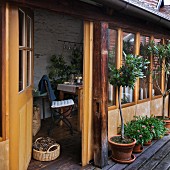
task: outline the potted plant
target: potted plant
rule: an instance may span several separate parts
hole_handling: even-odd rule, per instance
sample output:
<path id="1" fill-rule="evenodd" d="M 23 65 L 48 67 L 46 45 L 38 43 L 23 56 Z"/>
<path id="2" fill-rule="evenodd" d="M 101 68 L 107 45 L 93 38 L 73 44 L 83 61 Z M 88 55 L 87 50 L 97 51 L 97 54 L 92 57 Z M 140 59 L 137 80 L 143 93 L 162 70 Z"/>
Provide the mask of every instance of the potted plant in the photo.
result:
<path id="1" fill-rule="evenodd" d="M 170 121 L 168 117 L 165 117 L 165 100 L 166 96 L 170 93 L 170 89 L 168 86 L 168 81 L 170 77 L 170 43 L 166 44 L 157 44 L 153 41 L 152 40 L 149 44 L 148 49 L 149 53 L 154 57 L 156 58 L 156 66 L 151 70 L 152 78 L 152 83 L 155 88 L 159 91 L 162 96 L 162 114 L 161 118 L 163 119 L 166 124 L 166 127 L 169 128 L 169 133 L 170 131 Z M 161 88 L 158 82 L 160 78 L 160 75 L 164 77 L 165 81 L 164 84 L 164 88 Z"/>
<path id="2" fill-rule="evenodd" d="M 164 124 L 163 120 L 159 119 L 158 118 L 153 116 L 149 117 L 145 116 L 147 117 L 144 117 L 144 124 L 149 127 L 151 132 L 153 136 L 153 139 L 159 139 L 163 137 L 166 133 L 167 129 L 165 127 L 165 122 Z"/>
<path id="3" fill-rule="evenodd" d="M 120 93 L 121 87 L 126 87 L 128 86 L 133 89 L 135 85 L 135 83 L 138 77 L 143 78 L 144 77 L 143 70 L 146 69 L 149 62 L 148 60 L 144 59 L 141 57 L 130 54 L 129 54 L 125 56 L 125 60 L 124 65 L 121 66 L 123 67 L 117 68 L 114 66 L 109 64 L 109 80 L 110 84 L 118 88 L 118 97 L 119 109 L 121 121 L 121 135 L 119 136 L 114 136 L 109 139 L 109 141 L 112 151 L 112 158 L 118 162 L 126 163 L 133 162 L 136 158 L 132 155 L 132 151 L 134 146 L 136 142 L 136 140 L 131 138 L 125 137 L 124 132 L 124 123 L 121 106 L 121 98 Z M 123 154 L 123 148 L 127 146 L 125 154 Z M 123 158 L 120 157 L 123 156 Z M 129 151 L 128 153 L 126 152 Z"/>
<path id="4" fill-rule="evenodd" d="M 146 143 L 152 140 L 153 136 L 153 135 L 150 130 L 150 127 L 145 125 L 144 120 L 143 118 L 138 118 L 135 120 L 133 120 L 129 122 L 125 125 L 125 135 L 129 137 L 131 137 L 136 139 L 136 143 L 134 149 L 133 147 L 133 152 L 138 153 L 142 152 L 144 143 Z"/>

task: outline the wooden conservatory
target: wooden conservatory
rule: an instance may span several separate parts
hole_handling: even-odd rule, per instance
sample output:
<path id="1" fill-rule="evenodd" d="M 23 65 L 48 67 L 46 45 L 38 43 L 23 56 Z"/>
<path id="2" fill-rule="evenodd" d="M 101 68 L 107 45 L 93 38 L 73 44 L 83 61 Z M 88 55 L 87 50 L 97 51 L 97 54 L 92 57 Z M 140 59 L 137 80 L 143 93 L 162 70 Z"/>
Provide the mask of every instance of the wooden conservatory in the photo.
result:
<path id="1" fill-rule="evenodd" d="M 153 40 L 157 43 L 166 43 L 170 38 L 170 16 L 168 13 L 170 6 L 166 6 L 163 0 L 136 0 L 132 1 L 122 0 L 117 1 L 107 0 L 104 1 L 100 0 L 50 0 L 46 1 L 20 0 L 1 0 L 0 5 L 0 92 L 1 101 L 0 106 L 0 169 L 7 170 L 23 170 L 28 168 L 32 157 L 33 132 L 33 106 L 34 102 L 33 89 L 38 86 L 38 82 L 44 74 L 48 74 L 47 68 L 49 68 L 49 56 L 62 54 L 68 63 L 73 67 L 70 50 L 78 47 L 81 51 L 82 57 L 82 64 L 81 68 L 82 80 L 82 89 L 75 95 L 78 95 L 78 131 L 80 131 L 81 138 L 80 145 L 81 165 L 84 166 L 88 164 L 93 160 L 95 166 L 100 167 L 106 166 L 108 162 L 108 137 L 118 133 L 118 128 L 120 125 L 120 121 L 118 105 L 118 94 L 117 89 L 108 83 L 108 60 L 118 68 L 122 65 L 125 59 L 125 54 L 132 53 L 147 58 L 150 62 L 150 68 L 156 67 L 156 58 L 144 54 L 144 50 L 149 41 Z M 134 116 L 155 115 L 161 115 L 162 109 L 162 97 L 159 91 L 152 82 L 152 76 L 148 75 L 143 79 L 138 79 L 133 90 L 129 87 L 121 88 L 121 98 L 125 122 L 132 120 Z M 165 80 L 162 72 L 158 82 L 161 89 L 164 89 Z M 168 116 L 169 104 L 169 96 L 167 96 L 165 104 L 165 112 Z M 43 113 L 43 118 L 49 117 L 44 114 L 50 110 L 46 104 Z"/>

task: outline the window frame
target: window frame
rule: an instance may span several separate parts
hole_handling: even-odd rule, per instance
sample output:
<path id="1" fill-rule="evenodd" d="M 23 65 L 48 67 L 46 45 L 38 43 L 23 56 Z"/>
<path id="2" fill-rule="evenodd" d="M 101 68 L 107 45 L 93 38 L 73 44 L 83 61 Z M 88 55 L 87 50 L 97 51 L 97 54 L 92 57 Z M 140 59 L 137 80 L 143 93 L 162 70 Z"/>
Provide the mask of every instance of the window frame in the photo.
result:
<path id="1" fill-rule="evenodd" d="M 24 24 L 23 38 L 23 43 L 21 46 L 19 43 L 19 51 L 22 51 L 23 54 L 22 59 L 23 57 L 22 72 L 22 80 L 21 78 L 22 83 L 22 87 L 20 90 L 20 68 L 19 70 L 18 77 L 19 75 L 19 80 L 18 93 L 21 93 L 31 86 L 33 79 L 32 81 L 33 65 L 33 21 L 32 16 L 29 12 L 29 11 L 23 8 L 19 8 L 18 11 L 18 16 L 20 11 L 23 13 L 24 13 Z M 27 56 L 28 52 L 30 54 L 29 57 L 29 71 L 28 68 L 28 62 L 27 64 L 28 54 Z M 28 29 L 30 34 L 29 37 L 29 45 L 27 39 L 28 37 Z M 28 19 L 30 21 L 29 30 L 28 27 Z M 20 37 L 20 32 L 19 35 Z M 19 61 L 20 63 L 20 58 Z M 19 21 L 20 23 L 20 20 Z M 20 38 L 19 39 L 20 41 Z"/>
<path id="2" fill-rule="evenodd" d="M 159 36 L 155 36 L 155 37 L 151 34 L 147 33 L 140 31 L 142 32 L 135 32 L 129 29 L 125 29 L 120 27 L 115 27 L 111 25 L 110 24 L 109 29 L 118 30 L 118 34 L 117 49 L 116 48 L 117 54 L 116 58 L 117 57 L 116 61 L 117 67 L 118 69 L 121 65 L 123 45 L 123 32 L 132 33 L 135 35 L 134 53 L 135 55 L 139 55 L 140 45 L 140 35 L 143 36 L 149 37 L 151 42 L 151 40 L 154 40 L 154 38 L 163 40 L 164 43 L 164 38 Z M 153 96 L 152 95 L 152 86 L 150 82 L 149 85 L 149 98 L 143 99 L 144 100 L 139 100 L 139 77 L 135 84 L 134 93 L 134 102 L 122 104 L 122 108 L 124 108 L 138 104 L 154 100 L 162 97 L 161 95 Z M 114 105 L 108 106 L 108 111 L 115 110 L 113 109 L 118 109 L 118 98 L 117 87 L 116 89 L 116 105 Z M 153 62 L 151 54 L 149 57 L 150 61 L 150 68 L 151 70 L 153 66 L 152 62 Z M 162 80 L 161 87 L 162 88 L 163 88 L 163 84 L 164 80 L 162 75 L 161 82 Z M 152 75 L 149 76 L 149 81 L 152 82 Z"/>
<path id="3" fill-rule="evenodd" d="M 148 93 L 149 97 L 144 99 L 139 99 L 139 95 L 140 95 L 139 93 L 140 83 L 138 78 L 138 86 L 137 84 L 138 88 L 137 103 L 141 103 L 146 102 L 151 100 L 151 92 L 150 94 L 151 88 L 151 82 L 150 84 L 151 80 L 151 75 L 149 75 L 149 88 L 148 86 L 149 90 L 148 91 L 149 95 Z M 140 45 L 141 41 L 140 43 L 140 39 L 143 35 L 143 37 L 149 37 L 149 41 L 151 41 L 152 36 L 140 33 L 139 34 L 139 50 L 138 55 L 140 55 Z M 150 70 L 151 68 L 151 56 L 149 55 L 148 57 L 150 62 L 149 67 Z"/>
<path id="4" fill-rule="evenodd" d="M 157 99 L 162 97 L 162 95 L 161 94 L 155 95 L 153 97 L 152 92 L 152 84 L 151 87 L 151 92 L 150 90 L 151 96 L 151 100 Z M 159 39 L 161 40 L 164 45 L 164 38 L 155 36 L 156 37 L 152 36 L 152 40 Z M 160 86 L 161 90 L 163 90 L 163 86 L 164 80 L 163 76 L 161 76 L 161 88 Z M 151 56 L 151 70 L 153 67 L 153 56 Z M 151 77 L 151 83 L 153 81 L 152 78 L 152 74 Z M 162 69 L 162 73 L 163 75 L 163 71 Z"/>
<path id="5" fill-rule="evenodd" d="M 119 35 L 119 30 L 118 29 L 108 28 L 108 30 L 111 29 L 109 30 L 113 30 L 117 32 L 117 35 L 115 40 L 116 42 L 115 57 L 115 64 L 117 68 L 118 66 L 118 56 L 117 58 L 118 54 L 118 41 L 119 37 L 118 39 Z M 118 106 L 118 96 L 117 95 L 118 91 L 117 87 L 114 87 L 113 85 L 112 89 L 113 87 L 113 91 L 114 89 L 115 88 L 115 101 L 116 99 L 115 104 L 111 105 L 108 105 L 109 110 L 110 109 L 117 108 Z M 109 86 L 109 81 L 108 84 Z"/>
<path id="6" fill-rule="evenodd" d="M 137 53 L 137 42 L 136 44 L 137 40 L 137 35 L 134 31 L 122 29 L 121 38 L 122 36 L 121 43 L 121 48 L 120 55 L 121 53 L 120 58 L 120 63 L 119 67 L 123 66 L 122 65 L 123 57 L 123 33 L 129 33 L 134 34 L 134 45 L 133 54 L 136 55 Z M 122 102 L 121 106 L 122 104 L 122 108 L 123 108 L 135 105 L 136 103 L 136 89 L 137 91 L 136 86 L 136 82 L 135 84 L 135 88 L 133 90 L 133 101 L 128 103 L 124 103 L 124 105 Z M 122 92 L 122 87 L 121 89 L 121 94 Z"/>

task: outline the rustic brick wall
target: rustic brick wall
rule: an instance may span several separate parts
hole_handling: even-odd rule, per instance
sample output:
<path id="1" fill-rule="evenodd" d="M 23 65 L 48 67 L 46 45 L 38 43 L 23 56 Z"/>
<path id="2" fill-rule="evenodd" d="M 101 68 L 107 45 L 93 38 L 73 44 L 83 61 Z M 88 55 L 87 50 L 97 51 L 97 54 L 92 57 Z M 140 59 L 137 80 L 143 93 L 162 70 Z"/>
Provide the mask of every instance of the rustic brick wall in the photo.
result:
<path id="1" fill-rule="evenodd" d="M 47 67 L 50 63 L 49 62 L 51 56 L 55 54 L 55 55 L 59 55 L 62 54 L 67 62 L 69 63 L 69 56 L 71 55 L 72 51 L 71 49 L 74 47 L 75 43 L 65 43 L 65 49 L 64 47 L 64 43 L 57 40 L 69 41 L 73 42 L 82 43 L 83 41 L 83 21 L 79 19 L 64 15 L 60 15 L 56 13 L 43 10 L 36 9 L 34 12 L 34 88 L 38 88 L 38 84 L 41 78 L 44 74 L 48 74 Z M 45 113 L 47 118 L 50 114 L 49 113 L 49 105 L 50 104 L 46 103 L 46 109 Z M 40 108 L 41 112 L 41 118 L 42 116 L 42 107 Z M 41 105 L 41 100 L 39 102 Z M 71 48 L 70 50 L 69 48 L 70 46 Z M 78 43 L 77 46 L 79 47 Z"/>

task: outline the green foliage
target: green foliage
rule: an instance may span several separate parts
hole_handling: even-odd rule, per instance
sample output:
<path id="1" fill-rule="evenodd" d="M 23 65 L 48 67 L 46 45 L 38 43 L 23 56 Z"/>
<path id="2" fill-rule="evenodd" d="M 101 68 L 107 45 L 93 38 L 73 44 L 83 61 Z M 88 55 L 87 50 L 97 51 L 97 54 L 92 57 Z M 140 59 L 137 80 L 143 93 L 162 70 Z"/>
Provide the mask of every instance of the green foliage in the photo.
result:
<path id="1" fill-rule="evenodd" d="M 125 126 L 125 136 L 132 137 L 130 138 L 135 138 L 136 140 L 136 144 L 140 144 L 142 145 L 147 142 L 151 140 L 152 140 L 153 136 L 151 132 L 149 127 L 144 124 L 143 122 L 136 120 L 134 121 L 128 122 Z"/>
<path id="2" fill-rule="evenodd" d="M 135 83 L 138 77 L 141 78 L 145 77 L 144 76 L 143 70 L 147 68 L 147 66 L 150 62 L 148 60 L 141 57 L 130 54 L 126 55 L 125 63 L 123 66 L 118 69 L 110 63 L 109 62 L 108 68 L 109 66 L 109 81 L 113 86 L 118 87 L 118 93 L 119 105 L 121 121 L 121 138 L 124 139 L 124 125 L 121 107 L 120 94 L 120 89 L 121 85 L 123 87 L 128 86 L 133 89 L 135 85 Z"/>
<path id="3" fill-rule="evenodd" d="M 143 70 L 146 69 L 149 62 L 147 59 L 144 59 L 141 57 L 130 54 L 129 53 L 126 57 L 125 64 L 121 67 L 118 69 L 114 66 L 110 64 L 109 65 L 109 80 L 112 85 L 120 87 L 121 86 L 123 87 L 128 86 L 133 89 L 136 81 L 138 77 L 141 78 L 145 77 L 144 76 Z"/>
<path id="4" fill-rule="evenodd" d="M 71 71 L 71 67 L 67 65 L 65 61 L 64 62 L 64 57 L 61 55 L 55 56 L 57 55 L 52 55 L 50 59 L 50 64 L 51 62 L 50 66 L 47 67 L 47 68 L 49 71 L 49 77 L 53 84 L 60 83 L 64 83 L 62 82 L 67 81 L 68 77 L 69 76 Z"/>
<path id="5" fill-rule="evenodd" d="M 165 134 L 167 130 L 165 127 L 165 123 L 163 122 L 164 121 L 152 116 L 150 117 L 145 116 L 147 117 L 137 117 L 137 120 L 141 120 L 141 122 L 142 122 L 148 127 L 149 127 L 151 132 L 153 136 L 153 138 L 158 139 L 162 138 Z"/>
<path id="6" fill-rule="evenodd" d="M 57 55 L 59 56 L 53 55 L 51 56 L 50 61 L 50 65 L 47 67 L 48 71 L 48 75 L 52 83 L 53 84 L 57 84 L 62 83 L 66 81 L 68 81 L 70 74 L 82 74 L 83 70 L 83 55 L 80 49 L 76 48 L 72 51 L 72 55 L 70 56 L 71 60 L 71 65 L 68 65 L 64 59 L 63 55 Z"/>
<path id="7" fill-rule="evenodd" d="M 71 58 L 71 73 L 74 74 L 82 74 L 83 72 L 83 55 L 79 48 L 75 48 L 72 53 Z"/>
<path id="8" fill-rule="evenodd" d="M 153 139 L 158 139 L 162 138 L 165 134 L 167 130 L 165 127 L 164 122 L 161 120 L 155 117 L 151 116 L 152 117 L 142 116 L 135 116 L 135 120 L 133 120 L 125 125 L 125 134 L 126 136 L 135 138 L 137 140 L 137 144 L 142 144 L 142 145 L 147 142 Z"/>

